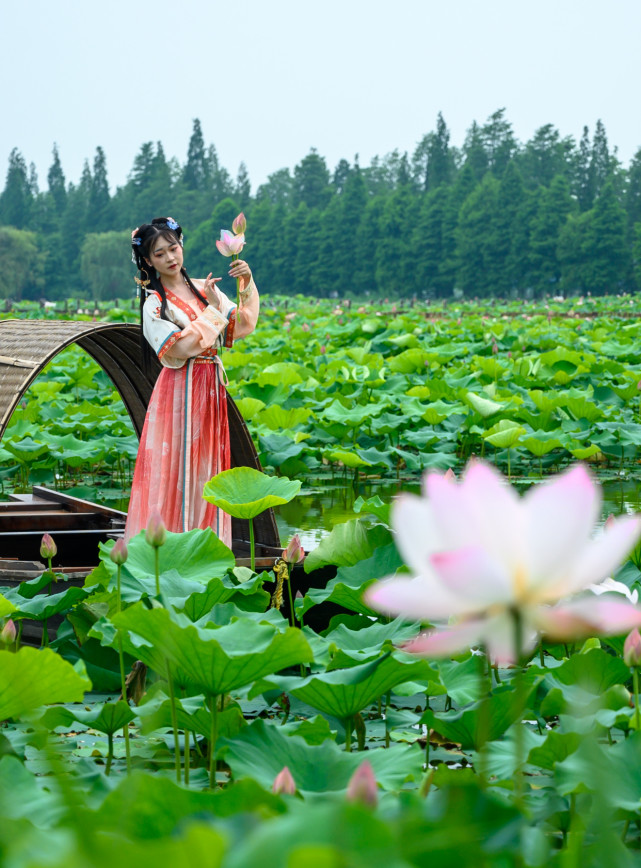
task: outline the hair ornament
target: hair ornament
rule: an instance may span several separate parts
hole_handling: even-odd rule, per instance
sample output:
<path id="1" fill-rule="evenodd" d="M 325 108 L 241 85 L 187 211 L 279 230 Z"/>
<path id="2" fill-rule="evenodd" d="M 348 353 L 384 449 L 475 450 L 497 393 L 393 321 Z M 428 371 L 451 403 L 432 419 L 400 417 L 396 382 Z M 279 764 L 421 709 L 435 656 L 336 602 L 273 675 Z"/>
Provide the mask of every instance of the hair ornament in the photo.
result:
<path id="1" fill-rule="evenodd" d="M 166 222 L 167 225 L 170 230 L 175 231 L 179 228 L 179 225 L 176 221 L 169 217 Z"/>
<path id="2" fill-rule="evenodd" d="M 133 237 L 131 242 L 133 245 L 140 246 L 142 243 L 141 239 L 138 237 Z"/>

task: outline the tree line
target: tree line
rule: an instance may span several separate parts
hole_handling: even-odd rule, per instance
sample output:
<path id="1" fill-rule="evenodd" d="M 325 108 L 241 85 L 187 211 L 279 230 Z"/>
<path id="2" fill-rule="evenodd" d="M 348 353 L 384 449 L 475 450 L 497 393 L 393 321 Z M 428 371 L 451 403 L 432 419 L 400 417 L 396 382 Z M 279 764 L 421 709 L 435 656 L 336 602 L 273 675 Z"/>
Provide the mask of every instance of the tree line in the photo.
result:
<path id="1" fill-rule="evenodd" d="M 324 297 L 541 297 L 545 295 L 634 292 L 641 289 L 641 147 L 626 168 L 609 145 L 604 125 L 598 120 L 592 133 L 586 126 L 579 142 L 545 124 L 525 144 L 518 142 L 502 108 L 481 124 L 472 123 L 461 148 L 452 147 L 446 122 L 439 112 L 435 129 L 425 134 L 412 153 L 395 151 L 361 166 L 358 159 L 341 159 L 332 171 L 314 148 L 292 169 L 278 169 L 253 193 L 244 163 L 234 178 L 220 163 L 214 145 L 206 145 L 199 120 L 194 121 L 185 164 L 166 157 L 161 141 L 142 144 L 125 184 L 110 193 L 105 151 L 98 146 L 92 162 L 86 161 L 78 184 L 68 183 L 55 145 L 45 187 L 41 189 L 35 169 L 16 148 L 12 151 L 0 204 L 0 298 L 124 298 L 133 290 L 133 267 L 129 261 L 130 229 L 156 216 L 169 215 L 180 221 L 185 231 L 186 262 L 193 276 L 226 271 L 214 244 L 222 228 L 227 228 L 241 209 L 248 219 L 246 256 L 263 291 Z"/>

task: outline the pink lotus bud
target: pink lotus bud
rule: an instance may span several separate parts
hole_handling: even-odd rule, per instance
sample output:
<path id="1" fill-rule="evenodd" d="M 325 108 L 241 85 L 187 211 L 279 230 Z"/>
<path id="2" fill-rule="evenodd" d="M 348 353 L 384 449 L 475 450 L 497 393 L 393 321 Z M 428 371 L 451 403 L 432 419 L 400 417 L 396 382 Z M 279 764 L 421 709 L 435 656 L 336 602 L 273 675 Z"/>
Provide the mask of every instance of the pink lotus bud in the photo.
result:
<path id="1" fill-rule="evenodd" d="M 114 545 L 110 553 L 110 558 L 114 564 L 121 566 L 126 562 L 128 555 L 127 545 L 124 538 L 119 538 Z"/>
<path id="2" fill-rule="evenodd" d="M 290 795 L 294 795 L 296 792 L 296 784 L 287 766 L 285 766 L 274 780 L 272 790 L 275 794 Z"/>
<path id="3" fill-rule="evenodd" d="M 42 558 L 48 560 L 54 557 L 57 553 L 57 547 L 53 539 L 49 533 L 45 533 L 42 538 L 40 548 L 40 554 Z"/>
<path id="4" fill-rule="evenodd" d="M 295 534 L 289 542 L 287 547 L 283 552 L 282 556 L 283 560 L 289 564 L 294 565 L 300 563 L 304 560 L 305 554 L 303 547 L 302 549 L 300 538 L 298 534 Z"/>
<path id="5" fill-rule="evenodd" d="M 641 390 L 641 382 L 640 380 L 637 384 L 637 389 L 640 390 Z"/>
<path id="6" fill-rule="evenodd" d="M 308 332 L 310 329 L 310 327 L 308 323 L 303 323 L 301 327 L 303 331 Z"/>
<path id="7" fill-rule="evenodd" d="M 241 212 L 234 220 L 232 224 L 232 229 L 234 234 L 239 235 L 244 234 L 246 230 L 247 222 L 243 212 Z"/>
<path id="8" fill-rule="evenodd" d="M 456 476 L 452 468 L 448 468 L 444 475 L 444 479 L 448 480 L 450 482 L 456 482 Z"/>
<path id="9" fill-rule="evenodd" d="M 11 645 L 15 642 L 17 634 L 15 624 L 10 618 L 4 625 L 0 634 L 0 645 Z"/>
<path id="10" fill-rule="evenodd" d="M 492 344 L 492 352 L 493 354 L 497 354 L 499 350 L 496 340 L 494 340 Z"/>
<path id="11" fill-rule="evenodd" d="M 161 516 L 160 512 L 156 506 L 151 512 L 147 525 L 145 536 L 146 542 L 154 547 L 160 547 L 165 543 L 166 537 L 166 528 Z"/>
<path id="12" fill-rule="evenodd" d="M 630 667 L 635 668 L 641 666 L 641 635 L 636 627 L 629 634 L 626 639 L 624 644 L 623 655 L 624 662 Z"/>
<path id="13" fill-rule="evenodd" d="M 319 353 L 321 354 L 325 354 L 326 352 L 326 347 L 325 345 L 321 345 L 319 348 Z"/>
<path id="14" fill-rule="evenodd" d="M 377 790 L 377 784 L 373 769 L 369 761 L 365 759 L 355 771 L 349 781 L 346 794 L 346 800 L 353 802 L 358 802 L 364 805 L 372 808 L 376 807 L 378 799 Z"/>
<path id="15" fill-rule="evenodd" d="M 615 524 L 616 526 L 616 520 L 613 514 L 610 513 L 607 517 L 604 523 L 604 528 L 607 530 L 611 529 Z"/>

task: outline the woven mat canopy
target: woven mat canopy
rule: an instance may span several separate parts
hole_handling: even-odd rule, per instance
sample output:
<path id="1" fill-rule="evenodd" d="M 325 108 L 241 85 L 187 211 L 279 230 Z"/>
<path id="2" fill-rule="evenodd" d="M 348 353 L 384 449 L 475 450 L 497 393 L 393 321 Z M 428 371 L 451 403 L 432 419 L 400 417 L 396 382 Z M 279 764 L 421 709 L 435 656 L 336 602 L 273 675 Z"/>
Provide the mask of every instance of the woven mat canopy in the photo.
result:
<path id="1" fill-rule="evenodd" d="M 30 385 L 50 361 L 67 346 L 76 344 L 95 360 L 108 375 L 121 396 L 132 422 L 136 435 L 140 438 L 148 405 L 156 378 L 161 369 L 160 363 L 154 360 L 154 366 L 149 376 L 143 374 L 140 344 L 140 326 L 133 324 L 45 320 L 10 320 L 0 320 L 0 439 L 4 433 L 12 414 Z M 228 410 L 232 466 L 248 466 L 262 469 L 250 436 L 243 419 L 232 399 L 228 395 Z M 256 540 L 266 546 L 280 547 L 280 542 L 273 511 L 269 510 L 255 520 Z M 248 523 L 233 519 L 233 535 L 235 539 L 249 540 Z"/>

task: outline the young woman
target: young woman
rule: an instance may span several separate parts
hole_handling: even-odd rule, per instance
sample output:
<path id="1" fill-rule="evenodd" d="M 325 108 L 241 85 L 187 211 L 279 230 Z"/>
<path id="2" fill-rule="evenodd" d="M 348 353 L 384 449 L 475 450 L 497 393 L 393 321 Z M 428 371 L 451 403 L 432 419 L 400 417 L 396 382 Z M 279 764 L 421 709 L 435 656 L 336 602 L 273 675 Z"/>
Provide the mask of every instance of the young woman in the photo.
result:
<path id="1" fill-rule="evenodd" d="M 212 476 L 230 467 L 230 453 L 224 368 L 220 356 L 221 350 L 254 330 L 259 312 L 259 298 L 248 263 L 239 259 L 231 263 L 229 275 L 240 280 L 240 317 L 236 316 L 236 306 L 215 285 L 222 278 L 190 279 L 183 265 L 182 228 L 172 218 L 161 217 L 139 227 L 132 234 L 133 258 L 140 272 L 143 364 L 148 365 L 152 350 L 163 366 L 153 391 L 143 429 L 135 468 L 126 529 L 127 539 L 146 527 L 151 511 L 157 507 L 168 531 L 178 532 L 209 527 L 230 547 L 231 543 L 231 518 L 202 498 L 203 487 Z"/>

